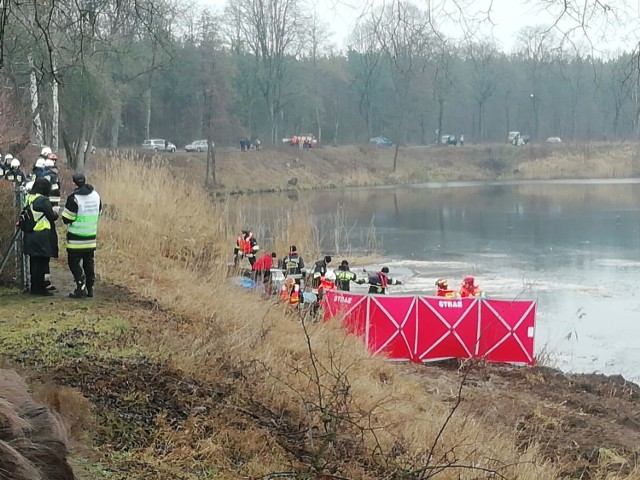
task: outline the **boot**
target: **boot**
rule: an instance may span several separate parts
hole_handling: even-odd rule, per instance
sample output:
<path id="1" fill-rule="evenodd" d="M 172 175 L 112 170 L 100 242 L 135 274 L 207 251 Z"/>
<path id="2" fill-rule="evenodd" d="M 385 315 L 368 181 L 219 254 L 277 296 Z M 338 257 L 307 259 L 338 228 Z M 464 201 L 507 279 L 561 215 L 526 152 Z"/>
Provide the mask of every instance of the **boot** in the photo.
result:
<path id="1" fill-rule="evenodd" d="M 52 283 L 50 279 L 50 274 L 45 274 L 45 283 L 44 281 L 45 289 L 48 291 L 54 291 L 58 289 L 52 284 Z"/>
<path id="2" fill-rule="evenodd" d="M 76 280 L 76 288 L 73 292 L 69 294 L 69 298 L 74 298 L 78 299 L 85 298 L 89 295 L 88 294 L 85 282 L 85 277 L 83 276 L 80 281 Z"/>
<path id="3" fill-rule="evenodd" d="M 92 298 L 93 298 L 94 294 L 93 287 L 93 285 L 89 285 L 89 283 L 87 283 L 86 287 L 87 293 L 87 297 Z"/>

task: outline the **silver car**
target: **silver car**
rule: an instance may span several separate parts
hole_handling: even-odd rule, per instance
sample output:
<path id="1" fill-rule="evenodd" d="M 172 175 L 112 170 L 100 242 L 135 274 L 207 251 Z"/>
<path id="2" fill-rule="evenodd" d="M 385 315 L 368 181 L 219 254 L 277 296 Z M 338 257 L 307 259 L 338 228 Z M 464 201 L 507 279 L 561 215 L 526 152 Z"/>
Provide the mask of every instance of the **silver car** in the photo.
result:
<path id="1" fill-rule="evenodd" d="M 172 143 L 164 139 L 148 139 L 143 141 L 142 147 L 143 149 L 152 150 L 155 152 L 163 151 L 166 152 L 172 152 L 172 153 L 176 151 L 176 146 Z"/>
<path id="2" fill-rule="evenodd" d="M 185 150 L 188 152 L 204 152 L 208 151 L 207 140 L 196 140 L 191 143 L 185 146 Z M 212 143 L 212 148 L 214 145 L 212 141 Z"/>

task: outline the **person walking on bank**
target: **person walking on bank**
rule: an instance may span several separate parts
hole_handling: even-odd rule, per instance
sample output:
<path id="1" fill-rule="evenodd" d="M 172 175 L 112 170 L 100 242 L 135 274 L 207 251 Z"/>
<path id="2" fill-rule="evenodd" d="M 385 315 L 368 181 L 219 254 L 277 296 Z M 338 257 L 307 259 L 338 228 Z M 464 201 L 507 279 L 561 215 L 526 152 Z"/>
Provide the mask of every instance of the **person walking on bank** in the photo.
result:
<path id="1" fill-rule="evenodd" d="M 337 270 L 334 271 L 336 278 L 336 285 L 338 290 L 350 292 L 350 282 L 358 282 L 356 274 L 349 269 L 349 264 L 347 260 L 343 260 Z"/>
<path id="2" fill-rule="evenodd" d="M 38 178 L 34 182 L 26 201 L 25 206 L 30 208 L 35 222 L 33 231 L 24 231 L 24 254 L 29 255 L 30 271 L 30 291 L 31 295 L 52 296 L 52 292 L 48 291 L 45 282 L 45 276 L 49 271 L 50 258 L 58 258 L 58 240 L 54 222 L 58 219 L 58 214 L 54 211 L 49 199 L 51 184 L 46 178 Z"/>
<path id="3" fill-rule="evenodd" d="M 76 285 L 75 291 L 69 294 L 69 298 L 77 298 L 94 297 L 93 289 L 95 281 L 95 261 L 94 256 L 97 245 L 96 241 L 98 222 L 102 206 L 100 196 L 91 185 L 86 183 L 86 178 L 82 173 L 73 174 L 72 181 L 77 187 L 67 198 L 62 215 L 63 222 L 68 225 L 67 238 L 67 246 L 68 264 Z"/>

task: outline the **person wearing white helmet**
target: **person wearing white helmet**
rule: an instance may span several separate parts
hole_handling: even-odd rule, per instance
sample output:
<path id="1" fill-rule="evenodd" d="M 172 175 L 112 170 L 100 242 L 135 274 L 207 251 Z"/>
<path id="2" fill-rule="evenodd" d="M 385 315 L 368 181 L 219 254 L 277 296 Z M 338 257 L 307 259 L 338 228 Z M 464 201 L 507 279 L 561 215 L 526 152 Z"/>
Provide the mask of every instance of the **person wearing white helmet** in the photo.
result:
<path id="1" fill-rule="evenodd" d="M 4 177 L 4 176 L 10 169 L 10 163 L 13 158 L 14 157 L 10 154 L 6 154 L 4 157 L 2 164 L 0 167 L 0 177 Z"/>
<path id="2" fill-rule="evenodd" d="M 38 178 L 44 177 L 45 173 L 45 159 L 41 157 L 39 157 L 36 161 L 34 166 L 32 170 L 32 180 L 34 180 Z"/>
<path id="3" fill-rule="evenodd" d="M 41 158 L 45 159 L 49 157 L 52 153 L 52 151 L 50 147 L 45 146 L 45 147 L 42 148 L 40 155 Z"/>
<path id="4" fill-rule="evenodd" d="M 4 173 L 4 178 L 7 180 L 12 182 L 15 186 L 19 186 L 23 184 L 26 180 L 26 176 L 20 167 L 20 161 L 16 158 L 12 158 L 9 165 L 9 169 Z"/>
<path id="5" fill-rule="evenodd" d="M 55 163 L 53 159 L 47 158 L 44 162 L 44 173 L 43 177 L 48 179 L 51 184 L 51 193 L 49 198 L 53 208 L 57 214 L 59 210 L 60 198 L 60 194 L 59 179 L 57 170 L 55 167 Z"/>

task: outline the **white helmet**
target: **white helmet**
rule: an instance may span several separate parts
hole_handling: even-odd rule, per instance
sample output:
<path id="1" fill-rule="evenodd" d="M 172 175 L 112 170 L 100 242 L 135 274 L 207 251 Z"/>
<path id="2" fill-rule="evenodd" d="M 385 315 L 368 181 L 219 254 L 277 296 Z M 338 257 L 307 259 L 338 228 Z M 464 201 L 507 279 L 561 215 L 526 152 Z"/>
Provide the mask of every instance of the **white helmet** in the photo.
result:
<path id="1" fill-rule="evenodd" d="M 5 157 L 5 163 L 7 163 L 14 158 L 11 154 L 6 154 Z"/>
<path id="2" fill-rule="evenodd" d="M 52 152 L 51 148 L 49 147 L 43 147 L 41 151 L 41 156 L 45 157 L 51 154 Z"/>
<path id="3" fill-rule="evenodd" d="M 30 192 L 34 184 L 34 182 L 32 181 L 28 182 L 27 182 L 25 186 L 25 190 L 28 192 Z"/>
<path id="4" fill-rule="evenodd" d="M 44 168 L 45 164 L 45 160 L 42 158 L 38 158 L 35 164 L 35 168 Z"/>
<path id="5" fill-rule="evenodd" d="M 44 166 L 47 167 L 53 167 L 55 166 L 55 162 L 51 159 L 46 159 L 44 162 Z"/>
<path id="6" fill-rule="evenodd" d="M 17 158 L 13 158 L 10 164 L 12 168 L 19 168 L 20 166 L 20 162 Z"/>

